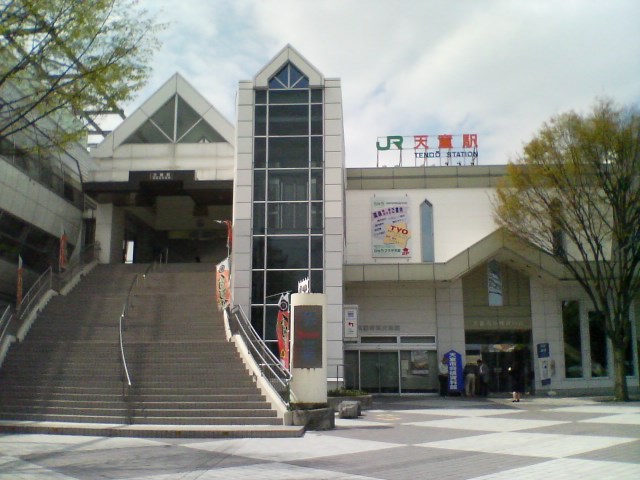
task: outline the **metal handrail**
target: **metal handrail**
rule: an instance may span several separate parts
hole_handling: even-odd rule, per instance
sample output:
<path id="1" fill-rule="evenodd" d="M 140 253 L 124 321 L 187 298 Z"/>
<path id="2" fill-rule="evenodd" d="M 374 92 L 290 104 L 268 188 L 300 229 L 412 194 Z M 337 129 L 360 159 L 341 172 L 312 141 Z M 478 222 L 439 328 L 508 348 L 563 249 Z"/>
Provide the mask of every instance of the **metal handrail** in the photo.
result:
<path id="1" fill-rule="evenodd" d="M 133 305 L 133 299 L 135 291 L 139 284 L 141 277 L 143 282 L 146 282 L 146 276 L 153 268 L 154 270 L 157 260 L 152 263 L 150 263 L 143 274 L 136 274 L 131 283 L 121 313 L 119 320 L 119 335 L 120 357 L 123 369 L 123 397 L 127 396 L 128 389 L 132 387 L 132 382 L 131 377 L 127 363 L 124 348 L 124 331 L 126 331 L 126 318 L 129 312 L 129 310 Z M 160 255 L 160 263 L 162 258 Z"/>
<path id="2" fill-rule="evenodd" d="M 123 378 L 123 397 L 126 397 L 128 390 L 132 385 L 131 377 L 128 369 L 124 347 L 124 341 L 123 332 L 126 328 L 125 319 L 132 304 L 132 299 L 135 288 L 137 286 L 139 274 L 136 274 L 131 283 L 122 310 L 119 320 L 119 335 L 120 357 L 124 373 Z M 126 386 L 124 385 L 126 380 Z"/>
<path id="3" fill-rule="evenodd" d="M 230 329 L 233 334 L 239 334 L 243 339 L 246 346 L 257 365 L 260 369 L 262 374 L 270 383 L 274 389 L 285 403 L 289 404 L 289 387 L 291 379 L 291 373 L 281 363 L 258 334 L 248 320 L 241 306 L 235 306 L 232 308 L 227 308 L 228 316 L 230 320 Z"/>
<path id="4" fill-rule="evenodd" d="M 80 270 L 97 258 L 97 255 L 100 249 L 99 243 L 95 243 L 84 246 L 81 250 L 78 255 L 72 257 L 67 264 L 66 268 L 62 271 L 58 272 L 57 277 L 58 291 L 62 290 L 75 276 L 78 270 Z"/>
<path id="5" fill-rule="evenodd" d="M 2 342 L 10 324 L 13 322 L 14 316 L 10 305 L 7 305 L 0 319 L 0 343 Z"/>
<path id="6" fill-rule="evenodd" d="M 23 297 L 21 302 L 16 311 L 16 316 L 17 320 L 22 320 L 28 317 L 38 304 L 40 300 L 48 291 L 52 289 L 53 275 L 52 267 L 48 267 L 34 283 L 29 290 Z"/>

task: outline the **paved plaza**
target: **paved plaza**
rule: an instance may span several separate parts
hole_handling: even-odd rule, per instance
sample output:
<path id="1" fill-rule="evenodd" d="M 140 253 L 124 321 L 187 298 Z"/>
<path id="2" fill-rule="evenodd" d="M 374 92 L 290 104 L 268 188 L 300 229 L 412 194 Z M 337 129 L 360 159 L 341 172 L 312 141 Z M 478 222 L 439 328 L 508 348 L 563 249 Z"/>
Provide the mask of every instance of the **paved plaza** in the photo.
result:
<path id="1" fill-rule="evenodd" d="M 407 398 L 388 397 L 375 400 L 373 408 L 357 420 L 337 420 L 337 429 L 325 432 L 308 432 L 301 438 L 279 439 L 146 439 L 45 435 L 0 435 L 0 480 L 138 479 L 142 480 L 199 479 L 244 479 L 277 480 L 297 479 L 358 480 L 382 479 L 395 480 L 436 479 L 440 480 L 519 479 L 640 480 L 640 402 L 622 404 L 586 398 L 527 398 L 515 404 L 508 399 L 470 400 L 420 396 Z"/>

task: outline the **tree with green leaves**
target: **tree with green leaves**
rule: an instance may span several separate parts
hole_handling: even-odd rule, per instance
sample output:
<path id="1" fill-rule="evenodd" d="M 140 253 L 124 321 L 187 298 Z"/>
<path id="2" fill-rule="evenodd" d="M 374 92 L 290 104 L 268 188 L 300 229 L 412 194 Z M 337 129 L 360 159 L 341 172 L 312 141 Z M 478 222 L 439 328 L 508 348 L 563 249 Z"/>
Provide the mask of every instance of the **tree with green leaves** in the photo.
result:
<path id="1" fill-rule="evenodd" d="M 139 8 L 136 0 L 1 0 L 0 5 L 0 141 L 19 134 L 27 134 L 38 128 L 38 148 L 63 146 L 68 142 L 80 138 L 88 122 L 95 129 L 100 129 L 93 119 L 101 114 L 122 113 L 119 106 L 130 99 L 144 84 L 149 74 L 148 63 L 154 50 L 158 47 L 157 32 L 164 26 L 154 24 L 154 19 L 144 10 Z M 69 121 L 70 117 L 83 122 Z"/>
<path id="2" fill-rule="evenodd" d="M 580 285 L 593 304 L 595 321 L 600 322 L 613 347 L 614 393 L 617 400 L 628 401 L 625 360 L 630 354 L 632 332 L 630 315 L 634 298 L 640 302 L 640 116 L 637 110 L 616 107 L 611 100 L 600 100 L 585 116 L 571 111 L 552 118 L 524 148 L 523 154 L 517 163 L 510 163 L 505 181 L 497 190 L 495 216 L 498 223 L 513 235 L 551 255 L 564 266 L 568 275 Z"/>

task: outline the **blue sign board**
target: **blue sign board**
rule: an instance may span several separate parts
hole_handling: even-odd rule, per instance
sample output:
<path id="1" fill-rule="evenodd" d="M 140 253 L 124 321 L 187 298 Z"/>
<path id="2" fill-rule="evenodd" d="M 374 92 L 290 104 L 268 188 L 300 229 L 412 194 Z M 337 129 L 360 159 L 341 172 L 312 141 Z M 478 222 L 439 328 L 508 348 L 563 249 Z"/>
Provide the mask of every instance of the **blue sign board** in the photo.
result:
<path id="1" fill-rule="evenodd" d="M 550 352 L 549 343 L 540 343 L 536 345 L 538 358 L 540 380 L 542 385 L 551 385 L 551 372 L 552 366 L 550 360 Z"/>
<path id="2" fill-rule="evenodd" d="M 449 376 L 448 375 L 449 383 L 449 392 L 462 392 L 464 388 L 464 383 L 462 359 L 461 354 L 453 350 L 451 350 L 445 354 L 448 360 Z"/>
<path id="3" fill-rule="evenodd" d="M 549 356 L 549 343 L 540 343 L 538 344 L 537 345 L 537 350 L 538 358 L 548 358 Z"/>

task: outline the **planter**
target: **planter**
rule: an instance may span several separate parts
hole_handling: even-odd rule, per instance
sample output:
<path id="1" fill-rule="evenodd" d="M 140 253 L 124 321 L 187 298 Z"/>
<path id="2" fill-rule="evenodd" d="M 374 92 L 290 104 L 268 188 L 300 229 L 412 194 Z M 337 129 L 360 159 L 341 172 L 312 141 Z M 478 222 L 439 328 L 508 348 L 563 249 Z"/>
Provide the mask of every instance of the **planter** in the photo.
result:
<path id="1" fill-rule="evenodd" d="M 344 401 L 356 401 L 360 402 L 361 409 L 366 410 L 371 409 L 373 405 L 373 399 L 372 395 L 358 395 L 354 396 L 344 396 L 328 397 L 328 401 L 329 407 L 333 408 L 333 410 L 337 413 L 339 404 Z"/>
<path id="2" fill-rule="evenodd" d="M 304 426 L 306 430 L 330 430 L 335 428 L 335 412 L 333 408 L 330 407 L 324 408 L 304 410 L 291 410 L 293 425 L 300 426 Z"/>

